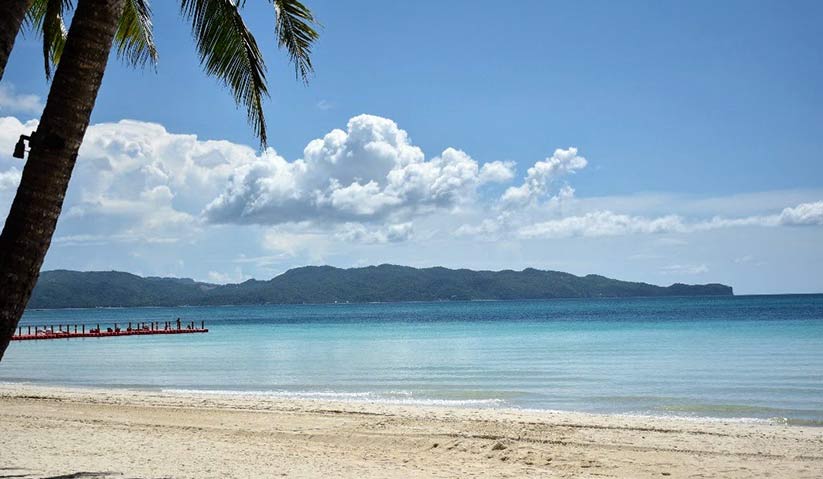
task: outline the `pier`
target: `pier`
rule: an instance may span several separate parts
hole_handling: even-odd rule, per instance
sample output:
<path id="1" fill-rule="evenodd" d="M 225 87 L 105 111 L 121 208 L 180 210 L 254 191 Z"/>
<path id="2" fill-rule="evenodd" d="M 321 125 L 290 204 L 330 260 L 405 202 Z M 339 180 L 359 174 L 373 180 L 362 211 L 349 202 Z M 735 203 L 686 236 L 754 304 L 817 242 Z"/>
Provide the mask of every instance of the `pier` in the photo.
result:
<path id="1" fill-rule="evenodd" d="M 81 338 L 97 338 L 127 336 L 148 335 L 181 334 L 204 333 L 209 332 L 202 320 L 199 326 L 193 321 L 182 323 L 179 319 L 175 321 L 157 322 L 151 322 L 127 323 L 123 329 L 115 322 L 112 327 L 101 328 L 99 323 L 93 327 L 88 327 L 84 324 L 63 324 L 43 326 L 19 326 L 11 339 L 15 341 Z"/>

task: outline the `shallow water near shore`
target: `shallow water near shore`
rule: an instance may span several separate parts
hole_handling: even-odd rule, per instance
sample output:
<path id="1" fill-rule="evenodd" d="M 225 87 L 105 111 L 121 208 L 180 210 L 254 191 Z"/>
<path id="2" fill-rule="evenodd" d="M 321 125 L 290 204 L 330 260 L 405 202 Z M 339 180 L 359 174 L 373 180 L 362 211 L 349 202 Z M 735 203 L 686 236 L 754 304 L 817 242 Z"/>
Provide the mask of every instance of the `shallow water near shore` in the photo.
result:
<path id="1" fill-rule="evenodd" d="M 607 413 L 666 415 L 694 417 L 783 419 L 791 423 L 823 425 L 823 295 L 678 298 L 598 299 L 371 304 L 291 305 L 27 311 L 21 325 L 100 324 L 159 321 L 205 321 L 209 334 L 13 342 L 0 365 L 0 381 L 228 394 L 250 394 L 277 397 L 476 407 L 511 407 Z"/>

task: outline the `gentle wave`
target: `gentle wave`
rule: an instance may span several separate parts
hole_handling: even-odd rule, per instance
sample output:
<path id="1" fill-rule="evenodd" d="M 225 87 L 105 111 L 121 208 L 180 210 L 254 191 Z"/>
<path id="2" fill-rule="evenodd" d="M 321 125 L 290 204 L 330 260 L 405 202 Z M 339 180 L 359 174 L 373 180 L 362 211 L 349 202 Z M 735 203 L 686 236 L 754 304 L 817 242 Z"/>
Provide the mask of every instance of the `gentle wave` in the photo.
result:
<path id="1" fill-rule="evenodd" d="M 530 413 L 547 414 L 571 414 L 596 417 L 601 416 L 641 419 L 647 418 L 652 419 L 675 419 L 679 421 L 702 423 L 747 423 L 770 424 L 794 424 L 789 419 L 787 423 L 786 418 L 730 417 L 705 416 L 672 414 L 656 412 L 643 411 L 621 412 L 617 413 L 611 412 L 592 412 L 579 410 L 563 409 L 555 409 L 511 406 L 507 408 L 513 410 Z"/>
<path id="2" fill-rule="evenodd" d="M 239 397 L 253 399 L 283 399 L 383 404 L 390 405 L 407 405 L 457 407 L 485 407 L 504 408 L 518 411 L 545 414 L 581 414 L 594 416 L 599 414 L 575 410 L 521 407 L 507 403 L 505 400 L 497 398 L 479 399 L 452 399 L 414 398 L 414 393 L 407 391 L 362 392 L 261 390 L 251 391 L 208 389 L 162 389 L 163 393 L 184 395 L 219 396 Z M 607 415 L 634 418 L 676 419 L 680 420 L 700 422 L 767 423 L 814 426 L 823 426 L 823 421 L 791 419 L 783 417 L 762 418 L 752 417 L 721 417 L 710 415 L 682 415 L 685 410 L 679 411 L 673 410 L 667 413 L 642 412 L 612 413 Z"/>
<path id="3" fill-rule="evenodd" d="M 258 391 L 183 389 L 161 389 L 162 392 L 172 394 L 195 395 L 227 396 L 257 398 L 268 398 L 306 400 L 377 403 L 383 404 L 466 407 L 471 406 L 494 406 L 503 405 L 505 401 L 497 398 L 479 399 L 454 399 L 414 398 L 412 393 L 408 391 L 366 392 L 314 391 L 286 391 L 280 390 Z"/>
<path id="4" fill-rule="evenodd" d="M 797 426 L 823 427 L 823 420 L 808 419 L 804 419 L 781 417 L 775 417 L 771 421 L 781 424 Z"/>

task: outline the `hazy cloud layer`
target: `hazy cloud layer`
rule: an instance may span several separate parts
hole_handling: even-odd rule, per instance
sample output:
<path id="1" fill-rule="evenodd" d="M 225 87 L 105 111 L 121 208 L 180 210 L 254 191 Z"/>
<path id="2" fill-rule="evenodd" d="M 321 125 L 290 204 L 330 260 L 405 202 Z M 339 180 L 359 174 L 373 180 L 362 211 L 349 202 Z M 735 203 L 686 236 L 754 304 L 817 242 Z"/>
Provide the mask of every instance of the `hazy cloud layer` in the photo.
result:
<path id="1" fill-rule="evenodd" d="M 41 99 L 38 95 L 31 94 L 19 93 L 13 84 L 8 83 L 4 83 L 0 85 L 0 113 L 11 113 L 34 114 L 40 113 L 43 109 L 44 105 Z"/>
<path id="2" fill-rule="evenodd" d="M 368 243 L 388 243 L 405 241 L 411 239 L 413 232 L 413 227 L 411 222 L 406 223 L 390 224 L 382 228 L 370 229 L 359 223 L 346 223 L 339 229 L 336 235 L 337 238 L 346 241 Z"/>
<path id="3" fill-rule="evenodd" d="M 11 167 L 6 171 L 0 171 L 0 191 L 8 191 L 15 190 L 19 183 L 21 178 L 22 172 L 15 167 Z"/>
<path id="4" fill-rule="evenodd" d="M 593 237 L 638 234 L 673 233 L 687 233 L 724 228 L 755 226 L 769 227 L 784 226 L 823 225 L 823 201 L 810 203 L 805 203 L 792 207 L 787 207 L 779 214 L 733 218 L 714 217 L 703 221 L 689 221 L 677 215 L 670 215 L 652 218 L 619 214 L 609 211 L 597 211 L 578 216 L 571 216 L 524 226 L 517 231 L 518 235 L 525 238 L 554 238 L 576 236 L 589 236 Z"/>

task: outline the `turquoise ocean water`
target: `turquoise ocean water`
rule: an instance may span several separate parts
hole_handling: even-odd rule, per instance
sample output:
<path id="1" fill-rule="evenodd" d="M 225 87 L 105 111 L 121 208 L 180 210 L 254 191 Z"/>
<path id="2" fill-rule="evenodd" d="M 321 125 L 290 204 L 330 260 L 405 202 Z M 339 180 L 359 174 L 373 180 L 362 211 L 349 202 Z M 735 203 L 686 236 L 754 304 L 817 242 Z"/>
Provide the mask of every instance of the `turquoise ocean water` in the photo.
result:
<path id="1" fill-rule="evenodd" d="M 267 396 L 483 407 L 500 407 L 702 417 L 784 419 L 794 423 L 823 425 L 823 295 L 705 298 L 603 299 L 421 303 L 99 309 L 28 311 L 21 325 L 124 323 L 131 321 L 205 320 L 209 334 L 13 342 L 0 365 L 0 381 L 81 386 L 262 394 Z"/>

